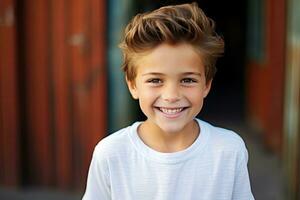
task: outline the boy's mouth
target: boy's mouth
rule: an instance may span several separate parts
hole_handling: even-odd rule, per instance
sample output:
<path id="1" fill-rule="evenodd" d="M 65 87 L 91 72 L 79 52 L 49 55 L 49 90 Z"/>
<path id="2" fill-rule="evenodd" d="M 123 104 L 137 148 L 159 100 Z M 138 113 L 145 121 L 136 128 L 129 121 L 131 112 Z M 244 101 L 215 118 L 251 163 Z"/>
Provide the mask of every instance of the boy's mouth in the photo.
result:
<path id="1" fill-rule="evenodd" d="M 160 107 L 156 107 L 158 110 L 165 114 L 170 115 L 175 115 L 181 112 L 187 108 L 188 107 L 180 107 L 174 108 Z"/>

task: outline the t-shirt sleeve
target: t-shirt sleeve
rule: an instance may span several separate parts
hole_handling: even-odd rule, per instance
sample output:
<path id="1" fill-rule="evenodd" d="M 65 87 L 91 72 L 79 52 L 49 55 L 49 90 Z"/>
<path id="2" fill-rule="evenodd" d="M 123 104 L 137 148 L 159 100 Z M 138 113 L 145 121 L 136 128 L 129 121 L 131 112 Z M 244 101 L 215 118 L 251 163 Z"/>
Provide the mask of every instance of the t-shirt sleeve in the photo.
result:
<path id="1" fill-rule="evenodd" d="M 97 146 L 94 151 L 93 155 L 89 169 L 87 181 L 86 190 L 82 200 L 107 200 L 111 199 L 110 188 L 109 178 L 109 174 L 107 160 L 105 157 L 105 153 Z"/>
<path id="2" fill-rule="evenodd" d="M 235 175 L 235 179 L 233 191 L 233 200 L 254 200 L 253 193 L 252 195 L 251 189 L 249 175 L 247 166 L 248 160 L 248 152 L 244 144 L 243 145 L 243 146 L 240 153 L 240 158 L 238 163 L 237 164 L 237 170 Z"/>

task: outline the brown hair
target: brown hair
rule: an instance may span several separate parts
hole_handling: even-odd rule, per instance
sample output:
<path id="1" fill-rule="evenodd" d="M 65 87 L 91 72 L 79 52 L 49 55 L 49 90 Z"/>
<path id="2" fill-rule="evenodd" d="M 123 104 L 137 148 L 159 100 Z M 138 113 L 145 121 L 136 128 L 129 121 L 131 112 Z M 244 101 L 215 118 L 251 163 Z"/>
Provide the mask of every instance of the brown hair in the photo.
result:
<path id="1" fill-rule="evenodd" d="M 201 54 L 205 67 L 205 71 L 206 81 L 212 80 L 216 72 L 216 68 L 215 66 L 217 58 L 221 56 L 224 50 L 224 42 L 222 38 L 216 34 L 214 21 L 206 16 L 202 10 L 198 7 L 197 3 L 190 3 L 192 4 L 187 4 L 168 6 L 162 7 L 151 12 L 147 12 L 142 14 L 138 14 L 130 21 L 125 30 L 123 41 L 119 45 L 123 53 L 124 60 L 122 66 L 122 68 L 125 73 L 126 77 L 129 81 L 133 81 L 136 76 L 136 70 L 134 64 L 134 58 L 141 54 L 146 53 L 164 42 L 172 44 L 175 44 L 183 42 L 190 44 Z"/>

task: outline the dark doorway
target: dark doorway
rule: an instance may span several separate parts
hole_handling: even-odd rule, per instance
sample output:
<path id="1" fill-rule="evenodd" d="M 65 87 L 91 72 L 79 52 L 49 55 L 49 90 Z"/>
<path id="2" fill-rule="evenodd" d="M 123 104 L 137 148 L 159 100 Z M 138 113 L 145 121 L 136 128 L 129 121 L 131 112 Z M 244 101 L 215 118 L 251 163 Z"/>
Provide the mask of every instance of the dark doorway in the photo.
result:
<path id="1" fill-rule="evenodd" d="M 203 118 L 208 120 L 217 124 L 230 121 L 243 121 L 245 117 L 245 77 L 246 33 L 246 1 L 220 1 L 207 0 L 203 1 L 198 1 L 199 6 L 203 8 L 207 15 L 213 19 L 216 23 L 217 33 L 223 36 L 225 41 L 225 52 L 223 57 L 218 61 L 217 65 L 218 71 L 214 80 L 212 90 L 207 98 L 203 109 L 200 114 Z"/>

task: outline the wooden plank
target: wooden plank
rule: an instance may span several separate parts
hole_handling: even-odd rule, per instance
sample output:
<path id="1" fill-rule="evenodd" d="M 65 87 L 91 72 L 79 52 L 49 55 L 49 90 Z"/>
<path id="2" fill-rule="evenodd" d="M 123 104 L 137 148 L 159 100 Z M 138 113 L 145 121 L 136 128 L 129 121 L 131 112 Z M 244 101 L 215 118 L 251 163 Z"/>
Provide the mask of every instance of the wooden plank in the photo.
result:
<path id="1" fill-rule="evenodd" d="M 54 179 L 53 172 L 53 151 L 50 121 L 49 98 L 49 70 L 48 62 L 49 46 L 48 42 L 49 38 L 49 30 L 48 7 L 47 0 L 33 1 L 35 0 L 29 0 L 24 4 L 25 13 L 24 22 L 25 32 L 25 53 L 26 81 L 26 102 L 28 125 L 27 136 L 29 156 L 28 154 L 29 183 L 33 184 L 46 185 L 51 185 Z"/>
<path id="2" fill-rule="evenodd" d="M 0 168 L 3 169 L 5 168 L 4 163 L 5 163 L 4 150 L 4 125 L 4 110 L 3 112 L 4 103 L 2 103 L 3 96 L 4 92 L 4 85 L 2 77 L 0 80 Z M 3 42 L 4 34 L 4 21 L 2 16 L 4 15 L 4 7 L 3 2 L 0 2 L 0 48 L 0 75 L 1 77 L 3 73 L 4 75 L 4 62 L 3 55 L 2 51 L 5 49 L 1 46 L 4 46 L 4 40 Z M 3 184 L 4 184 L 4 182 L 5 170 L 1 170 L 0 173 L 0 183 Z"/>
<path id="3" fill-rule="evenodd" d="M 19 136 L 18 103 L 17 84 L 18 86 L 17 77 L 17 71 L 16 66 L 17 62 L 16 53 L 16 29 L 14 16 L 15 14 L 15 2 L 12 0 L 2 0 L 0 3 L 0 71 L 0 141 L 0 166 L 1 170 L 0 175 L 0 184 L 3 184 L 7 186 L 14 186 L 18 185 L 20 181 L 19 160 Z"/>
<path id="4" fill-rule="evenodd" d="M 68 64 L 70 69 L 71 79 L 72 112 L 72 148 L 74 156 L 73 164 L 73 183 L 75 187 L 81 187 L 81 186 L 85 179 L 85 175 L 82 169 L 85 152 L 85 145 L 87 142 L 88 134 L 90 134 L 90 126 L 87 126 L 90 119 L 88 110 L 89 108 L 89 97 L 87 88 L 88 84 L 86 81 L 89 67 L 88 62 L 88 55 L 89 53 L 87 33 L 87 13 L 90 12 L 86 9 L 90 1 L 78 0 L 74 0 L 69 5 L 67 22 L 68 26 L 67 39 L 69 45 L 68 48 Z"/>
<path id="5" fill-rule="evenodd" d="M 248 110 L 252 119 L 258 126 L 258 127 L 263 134 L 265 144 L 273 151 L 280 155 L 282 148 L 283 118 L 283 98 L 284 88 L 285 48 L 285 14 L 285 0 L 267 0 L 265 6 L 265 13 L 266 19 L 260 19 L 265 21 L 265 32 L 266 36 L 265 45 L 260 46 L 266 46 L 264 56 L 265 54 L 265 59 L 258 62 L 253 60 L 248 61 L 247 77 L 248 81 L 247 99 L 248 103 Z"/>
<path id="6" fill-rule="evenodd" d="M 70 91 L 69 84 L 69 73 L 66 60 L 67 51 L 66 42 L 66 25 L 65 16 L 68 8 L 67 7 L 66 1 L 54 0 L 51 3 L 51 34 L 51 61 L 52 77 L 51 79 L 53 95 L 54 132 L 55 140 L 55 167 L 55 173 L 56 183 L 59 188 L 68 188 L 72 182 L 72 153 L 71 149 L 72 145 L 70 124 L 70 112 L 69 95 Z"/>
<path id="7" fill-rule="evenodd" d="M 92 140 L 91 145 L 89 150 L 92 150 L 93 146 L 102 138 L 106 136 L 107 126 L 107 86 L 106 81 L 107 83 L 106 54 L 106 5 L 104 0 L 100 1 L 96 0 L 92 0 L 92 4 L 91 11 L 92 14 L 91 19 L 91 41 L 93 41 L 91 45 L 91 79 L 95 81 L 92 90 L 92 98 L 91 96 L 92 104 L 91 102 L 92 107 L 91 108 L 94 113 L 93 121 Z"/>
<path id="8" fill-rule="evenodd" d="M 93 150 L 98 141 L 106 136 L 107 126 L 107 113 L 106 109 L 107 105 L 106 76 L 107 75 L 105 66 L 106 62 L 106 48 L 105 42 L 106 34 L 106 24 L 105 26 L 106 18 L 106 8 L 105 1 L 92 0 L 89 6 L 90 13 L 88 21 L 89 21 L 89 37 L 91 41 L 90 52 L 90 66 L 91 66 L 88 77 L 90 84 L 90 109 L 89 107 L 90 117 L 89 124 L 91 128 L 88 140 L 86 145 L 86 149 L 83 162 L 83 172 L 87 173 L 88 168 Z"/>
<path id="9" fill-rule="evenodd" d="M 283 110 L 284 88 L 285 51 L 286 17 L 286 0 L 268 0 L 267 3 L 267 13 L 268 11 L 267 20 L 268 27 L 267 30 L 267 64 L 269 80 L 267 94 L 268 92 L 268 104 L 269 110 L 267 118 L 267 129 L 265 133 L 265 141 L 271 148 L 274 151 L 279 155 L 281 154 L 282 150 L 283 122 Z"/>
<path id="10" fill-rule="evenodd" d="M 74 169 L 73 173 L 74 181 L 75 188 L 83 188 L 86 182 L 86 177 L 88 168 L 93 150 L 97 142 L 106 135 L 106 89 L 105 56 L 105 1 L 89 0 L 91 1 L 75 0 L 70 7 L 68 17 L 68 38 L 69 48 L 68 61 L 71 72 L 72 98 L 72 117 L 73 147 L 74 161 L 73 159 Z"/>
<path id="11" fill-rule="evenodd" d="M 300 116 L 300 48 L 300 26 L 299 22 L 300 18 L 298 9 L 300 5 L 300 2 L 295 0 L 287 0 L 287 24 L 286 47 L 286 55 L 285 88 L 284 115 L 284 143 L 283 166 L 285 171 L 285 175 L 286 195 L 287 193 L 286 199 L 299 199 L 300 195 L 300 184 L 299 180 L 300 176 Z"/>

